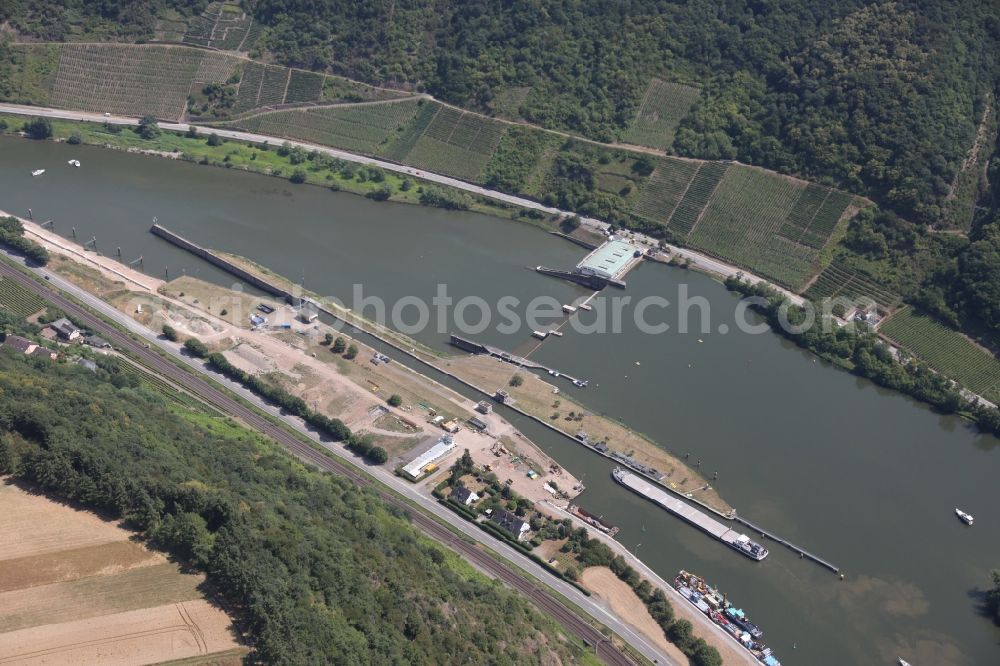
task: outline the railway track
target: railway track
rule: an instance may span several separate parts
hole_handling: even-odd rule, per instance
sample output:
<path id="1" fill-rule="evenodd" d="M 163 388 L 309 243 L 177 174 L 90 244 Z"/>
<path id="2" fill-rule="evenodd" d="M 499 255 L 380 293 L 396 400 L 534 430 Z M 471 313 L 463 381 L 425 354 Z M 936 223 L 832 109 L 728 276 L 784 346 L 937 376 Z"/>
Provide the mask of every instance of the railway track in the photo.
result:
<path id="1" fill-rule="evenodd" d="M 143 364 L 227 415 L 234 417 L 273 439 L 298 458 L 323 470 L 348 478 L 357 485 L 372 488 L 382 500 L 407 512 L 412 523 L 428 535 L 457 552 L 481 570 L 489 573 L 530 599 L 541 612 L 556 619 L 570 632 L 592 647 L 602 660 L 615 666 L 634 666 L 634 661 L 617 648 L 599 631 L 549 592 L 476 546 L 464 540 L 429 516 L 385 490 L 377 483 L 347 465 L 316 450 L 282 427 L 269 420 L 194 373 L 184 370 L 93 314 L 52 287 L 40 283 L 0 260 L 0 274 L 42 297 L 94 331 L 99 333 L 120 350 L 127 351 L 141 360 Z"/>

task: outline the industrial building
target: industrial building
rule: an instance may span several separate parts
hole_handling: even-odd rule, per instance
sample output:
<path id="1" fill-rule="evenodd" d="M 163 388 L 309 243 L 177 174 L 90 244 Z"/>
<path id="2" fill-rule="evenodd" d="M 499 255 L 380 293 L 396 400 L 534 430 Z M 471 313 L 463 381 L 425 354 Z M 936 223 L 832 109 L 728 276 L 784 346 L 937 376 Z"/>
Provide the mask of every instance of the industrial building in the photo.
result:
<path id="1" fill-rule="evenodd" d="M 455 449 L 456 445 L 452 436 L 448 435 L 444 435 L 440 440 L 427 450 L 420 454 L 412 461 L 403 467 L 402 471 L 406 477 L 414 481 L 419 478 L 433 467 L 433 463 L 446 455 Z"/>
<path id="2" fill-rule="evenodd" d="M 635 256 L 636 248 L 627 241 L 612 238 L 586 256 L 576 267 L 576 272 L 581 275 L 596 276 L 608 280 L 615 280 L 627 270 L 631 261 Z"/>

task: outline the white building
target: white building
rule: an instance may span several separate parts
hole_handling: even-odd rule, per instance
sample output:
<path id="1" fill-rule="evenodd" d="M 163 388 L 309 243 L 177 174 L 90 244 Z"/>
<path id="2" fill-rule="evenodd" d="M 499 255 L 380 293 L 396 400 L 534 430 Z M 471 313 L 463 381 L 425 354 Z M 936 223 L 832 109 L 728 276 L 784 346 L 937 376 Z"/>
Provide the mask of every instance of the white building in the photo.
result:
<path id="1" fill-rule="evenodd" d="M 440 440 L 427 450 L 419 455 L 412 461 L 402 468 L 402 472 L 409 478 L 414 481 L 422 476 L 433 463 L 446 455 L 456 448 L 454 438 L 449 435 L 445 435 Z"/>

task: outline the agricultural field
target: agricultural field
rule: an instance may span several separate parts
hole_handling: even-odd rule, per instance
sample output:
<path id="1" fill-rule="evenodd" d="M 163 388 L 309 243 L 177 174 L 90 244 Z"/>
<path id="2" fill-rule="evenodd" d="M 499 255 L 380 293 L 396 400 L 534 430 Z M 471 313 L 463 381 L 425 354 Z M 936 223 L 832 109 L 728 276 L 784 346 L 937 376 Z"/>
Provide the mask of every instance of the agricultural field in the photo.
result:
<path id="1" fill-rule="evenodd" d="M 859 299 L 871 299 L 884 311 L 890 310 L 898 305 L 901 300 L 899 296 L 867 279 L 863 276 L 833 262 L 824 269 L 802 295 L 814 301 L 820 301 L 827 298 L 840 298 L 855 301 Z"/>
<path id="2" fill-rule="evenodd" d="M 183 42 L 195 45 L 226 50 L 244 50 L 248 47 L 242 47 L 254 20 L 236 3 L 210 2 L 202 14 L 191 19 L 183 36 Z"/>
<path id="3" fill-rule="evenodd" d="M 92 514 L 52 500 L 21 485 L 0 483 L 0 533 L 5 534 L 0 546 L 0 663 L 37 664 L 59 663 L 148 664 L 192 658 L 235 666 L 246 651 L 238 642 L 229 618 L 198 591 L 204 576 L 182 573 L 177 565 L 131 539 L 131 533 Z"/>
<path id="4" fill-rule="evenodd" d="M 337 107 L 294 109 L 258 114 L 241 120 L 234 124 L 245 130 L 300 140 L 372 155 L 385 153 L 416 115 L 421 105 L 417 100 L 372 105 L 348 105 Z"/>
<path id="5" fill-rule="evenodd" d="M 425 103 L 419 105 L 416 113 L 411 122 L 399 132 L 397 137 L 382 153 L 385 157 L 402 163 L 407 155 L 412 151 L 418 140 L 423 134 L 438 112 L 438 105 L 431 103 Z"/>
<path id="6" fill-rule="evenodd" d="M 675 133 L 681 121 L 695 103 L 700 95 L 700 90 L 694 87 L 676 83 L 662 81 L 655 78 L 650 81 L 636 116 L 623 135 L 624 142 L 661 149 L 667 149 L 673 144 Z"/>
<path id="7" fill-rule="evenodd" d="M 478 180 L 507 130 L 507 125 L 475 114 L 458 110 L 450 107 L 440 106 L 438 112 L 405 158 L 406 162 L 418 167 L 474 182 Z"/>
<path id="8" fill-rule="evenodd" d="M 683 196 L 674 209 L 667 223 L 668 229 L 680 237 L 686 237 L 694 227 L 710 199 L 729 168 L 729 164 L 714 162 L 704 162 L 698 169 Z"/>
<path id="9" fill-rule="evenodd" d="M 58 71 L 52 88 L 51 104 L 59 107 L 136 116 L 147 115 L 173 120 L 179 119 L 184 111 L 188 95 L 207 52 L 190 48 L 147 45 L 143 46 L 98 44 L 66 44 L 61 47 Z"/>
<path id="10" fill-rule="evenodd" d="M 369 101 L 385 101 L 407 97 L 412 97 L 409 93 L 376 87 L 360 82 L 332 75 L 324 75 L 323 87 L 320 101 L 334 103 L 353 103 Z"/>
<path id="11" fill-rule="evenodd" d="M 235 56 L 218 53 L 206 53 L 200 63 L 194 79 L 194 85 L 219 84 L 228 82 L 235 77 L 239 79 L 242 75 L 241 67 L 244 61 Z"/>
<path id="12" fill-rule="evenodd" d="M 633 214 L 656 224 L 666 225 L 683 197 L 700 166 L 698 162 L 681 160 L 667 157 L 660 160 L 648 180 L 640 190 L 632 209 Z"/>
<path id="13" fill-rule="evenodd" d="M 265 65 L 251 61 L 246 64 L 239 86 L 237 99 L 234 109 L 234 113 L 239 113 L 251 110 L 259 106 L 258 101 L 260 94 L 261 86 L 264 78 L 266 67 Z"/>
<path id="14" fill-rule="evenodd" d="M 778 232 L 782 236 L 789 240 L 817 249 L 823 249 L 847 207 L 854 198 L 850 195 L 815 184 L 810 183 L 803 190 L 795 207 Z"/>
<path id="15" fill-rule="evenodd" d="M 51 103 L 51 92 L 55 83 L 60 57 L 60 47 L 56 45 L 13 44 L 9 50 L 9 56 L 5 62 L 0 62 L 0 100 L 16 103 L 45 105 Z"/>
<path id="16" fill-rule="evenodd" d="M 528 190 L 531 176 L 538 167 L 546 151 L 555 149 L 562 141 L 561 137 L 529 127 L 521 126 L 510 126 L 482 174 L 482 182 L 489 187 L 509 192 L 524 192 Z"/>
<path id="17" fill-rule="evenodd" d="M 256 106 L 269 106 L 283 104 L 286 91 L 290 80 L 291 70 L 285 67 L 271 65 L 267 65 L 260 85 L 260 89 Z"/>
<path id="18" fill-rule="evenodd" d="M 956 331 L 947 327 L 928 317 L 915 312 L 910 308 L 905 308 L 887 320 L 879 329 L 880 333 L 919 358 L 936 370 L 956 381 L 966 388 L 994 403 L 1000 402 L 1000 361 L 992 354 Z"/>
<path id="19" fill-rule="evenodd" d="M 688 239 L 691 244 L 790 286 L 795 287 L 806 281 L 812 273 L 812 262 L 819 255 L 814 249 L 794 243 L 776 234 L 793 211 L 804 184 L 749 167 L 733 166 L 727 172 Z"/>
<path id="20" fill-rule="evenodd" d="M 291 73 L 284 102 L 289 104 L 296 103 L 318 101 L 322 96 L 324 85 L 324 77 L 320 74 L 294 69 Z"/>
<path id="21" fill-rule="evenodd" d="M 25 318 L 42 310 L 46 305 L 44 301 L 35 294 L 25 289 L 15 282 L 4 278 L 0 278 L 0 308 L 10 312 L 18 318 Z"/>

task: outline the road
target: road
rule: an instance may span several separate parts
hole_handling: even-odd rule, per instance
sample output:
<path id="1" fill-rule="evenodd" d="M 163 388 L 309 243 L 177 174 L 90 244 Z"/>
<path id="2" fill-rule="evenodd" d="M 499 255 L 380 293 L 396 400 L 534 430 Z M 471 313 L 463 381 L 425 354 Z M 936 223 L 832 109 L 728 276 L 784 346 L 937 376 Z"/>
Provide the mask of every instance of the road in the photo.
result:
<path id="1" fill-rule="evenodd" d="M 275 145 L 286 142 L 291 146 L 321 153 L 344 161 L 375 166 L 388 171 L 451 187 L 519 207 L 572 218 L 576 213 L 545 205 L 533 200 L 489 189 L 476 184 L 447 176 L 322 145 L 241 131 L 211 128 L 183 123 L 159 122 L 159 128 L 170 131 L 187 132 L 192 126 L 199 135 L 216 134 L 221 137 L 253 144 L 267 144 Z M 666 249 L 681 258 L 689 261 L 693 267 L 724 278 L 740 274 L 753 283 L 764 282 L 786 295 L 799 305 L 804 301 L 801 297 L 743 269 L 726 263 L 703 253 L 667 244 Z M 108 123 L 122 125 L 136 125 L 139 118 L 121 116 L 107 116 L 97 113 L 8 104 L 0 104 L 0 113 L 25 114 L 74 121 Z M 606 233 L 611 225 L 595 218 L 581 217 L 582 223 L 595 231 Z M 628 234 L 655 246 L 659 240 L 636 234 Z"/>
<path id="2" fill-rule="evenodd" d="M 60 291 L 37 282 L 4 262 L 0 262 L 0 275 L 13 280 L 52 303 L 111 342 L 118 350 L 130 352 L 152 370 L 225 413 L 266 434 L 303 461 L 372 489 L 385 501 L 407 512 L 416 527 L 458 553 L 482 571 L 498 579 L 527 597 L 543 612 L 560 622 L 568 631 L 586 641 L 606 663 L 624 666 L 634 662 L 610 644 L 604 636 L 546 588 L 550 588 L 624 639 L 638 652 L 655 664 L 678 665 L 647 639 L 573 586 L 553 575 L 518 551 L 488 535 L 382 467 L 371 467 L 360 471 L 354 458 L 343 446 L 324 442 L 300 420 L 283 413 L 241 386 L 208 369 L 205 363 L 181 353 L 181 346 L 162 340 L 120 311 L 46 269 L 32 268 L 34 272 L 120 326 L 147 341 L 150 347 L 143 345 L 64 296 Z M 246 400 L 322 446 L 338 460 L 322 453 L 204 379 L 205 374 Z M 151 349 L 155 345 L 192 369 L 194 373 L 184 370 Z M 489 554 L 483 546 L 496 552 L 515 568 Z M 406 501 L 383 489 L 384 484 L 404 497 Z M 446 523 L 465 538 L 460 537 L 437 520 Z M 12 260 L 24 264 L 19 258 L 9 255 Z"/>

